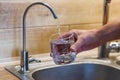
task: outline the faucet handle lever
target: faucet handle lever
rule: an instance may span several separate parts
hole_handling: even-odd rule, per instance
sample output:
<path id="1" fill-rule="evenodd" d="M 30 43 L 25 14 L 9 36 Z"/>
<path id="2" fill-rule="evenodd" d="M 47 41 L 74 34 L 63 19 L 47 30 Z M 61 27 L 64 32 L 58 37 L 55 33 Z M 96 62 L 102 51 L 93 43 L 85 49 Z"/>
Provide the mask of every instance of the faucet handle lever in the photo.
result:
<path id="1" fill-rule="evenodd" d="M 41 61 L 41 60 L 33 58 L 31 55 L 29 58 L 29 61 L 27 62 L 31 63 L 33 62 L 40 63 Z"/>

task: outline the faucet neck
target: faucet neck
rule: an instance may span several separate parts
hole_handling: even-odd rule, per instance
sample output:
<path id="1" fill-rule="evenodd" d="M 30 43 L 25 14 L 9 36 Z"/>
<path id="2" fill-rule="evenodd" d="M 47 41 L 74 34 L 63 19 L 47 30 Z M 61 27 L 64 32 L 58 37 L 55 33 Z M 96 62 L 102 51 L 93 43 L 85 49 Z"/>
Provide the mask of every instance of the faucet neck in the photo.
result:
<path id="1" fill-rule="evenodd" d="M 105 3 L 110 3 L 112 1 L 110 0 L 105 0 Z"/>
<path id="2" fill-rule="evenodd" d="M 42 5 L 48 8 L 51 12 L 55 20 L 56 18 L 57 20 L 57 17 L 55 13 L 52 8 L 52 6 L 51 8 L 48 4 L 41 2 L 35 2 L 37 3 L 33 3 L 26 8 L 23 15 L 23 50 L 21 54 L 21 61 L 20 65 L 23 73 L 24 73 L 29 70 L 28 61 L 28 52 L 26 50 L 26 16 L 29 10 L 32 6 L 38 5 Z"/>
<path id="3" fill-rule="evenodd" d="M 104 0 L 104 7 L 103 11 L 104 9 L 103 14 L 103 25 L 107 24 L 109 16 L 109 3 L 112 1 L 110 0 Z M 104 58 L 108 58 L 109 56 L 109 54 L 107 50 L 107 43 L 104 44 L 102 44 L 99 48 L 99 52 L 98 50 L 99 54 L 98 52 L 98 58 L 101 58 L 99 59 Z"/>

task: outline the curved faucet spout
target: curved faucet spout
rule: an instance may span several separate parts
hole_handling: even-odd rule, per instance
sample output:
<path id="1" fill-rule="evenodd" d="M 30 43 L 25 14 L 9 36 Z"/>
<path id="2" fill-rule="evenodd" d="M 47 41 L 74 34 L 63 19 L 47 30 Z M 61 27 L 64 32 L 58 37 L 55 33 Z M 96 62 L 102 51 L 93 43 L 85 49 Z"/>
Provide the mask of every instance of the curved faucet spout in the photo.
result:
<path id="1" fill-rule="evenodd" d="M 25 11 L 23 15 L 23 37 L 24 35 L 23 39 L 27 38 L 26 37 L 25 34 L 26 36 L 25 32 L 26 34 L 26 29 L 25 31 L 26 25 L 26 16 L 29 10 L 32 6 L 38 5 L 42 5 L 48 8 L 51 12 L 54 18 L 57 19 L 57 17 L 51 6 L 50 6 L 46 3 L 41 2 L 37 2 L 35 3 L 34 3 L 28 6 Z M 23 40 L 23 49 L 25 52 L 26 48 L 26 40 Z"/>
<path id="2" fill-rule="evenodd" d="M 56 18 L 57 20 L 57 17 L 51 6 L 50 7 L 47 3 L 39 2 L 35 2 L 37 3 L 33 3 L 26 8 L 25 11 L 23 15 L 23 50 L 21 54 L 21 61 L 20 65 L 21 67 L 21 71 L 24 73 L 29 69 L 28 64 L 28 52 L 26 50 L 26 16 L 29 10 L 32 6 L 38 5 L 42 5 L 48 8 L 51 12 L 55 20 Z"/>

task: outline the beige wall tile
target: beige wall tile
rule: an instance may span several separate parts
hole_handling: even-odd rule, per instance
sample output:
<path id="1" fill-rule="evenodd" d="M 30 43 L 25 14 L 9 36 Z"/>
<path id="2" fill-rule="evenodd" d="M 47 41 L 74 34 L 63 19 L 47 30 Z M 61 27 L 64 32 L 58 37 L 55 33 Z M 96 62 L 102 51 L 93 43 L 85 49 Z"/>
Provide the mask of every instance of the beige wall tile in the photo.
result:
<path id="1" fill-rule="evenodd" d="M 21 50 L 22 46 L 22 35 L 21 31 L 22 23 L 22 19 L 23 13 L 26 7 L 32 3 L 35 2 L 39 1 L 43 1 L 49 3 L 53 8 L 57 14 L 59 19 L 59 21 L 62 26 L 62 32 L 71 30 L 72 29 L 93 29 L 101 27 L 102 23 L 103 13 L 103 1 L 105 0 L 90 0 L 92 1 L 84 0 L 76 0 L 78 1 L 70 0 L 45 0 L 47 1 L 43 0 L 0 0 L 0 58 L 6 58 L 11 57 L 18 56 Z M 54 25 L 57 25 L 57 21 L 53 19 L 53 18 L 49 10 L 46 8 L 42 6 L 33 6 L 35 7 L 31 8 L 27 16 L 27 49 L 31 55 L 32 54 L 48 52 L 50 51 L 49 44 L 49 39 L 50 35 L 57 32 L 57 27 Z M 120 5 L 120 0 L 112 0 L 110 4 L 110 8 L 109 19 L 110 21 L 120 17 L 120 13 L 119 9 Z"/>
<path id="2" fill-rule="evenodd" d="M 58 16 L 59 20 L 62 25 L 74 24 L 89 23 L 100 23 L 102 21 L 103 7 L 103 0 L 91 0 L 90 2 L 85 0 L 76 0 L 78 1 L 71 0 L 67 1 L 63 0 L 40 0 L 38 1 L 42 1 L 46 2 L 52 6 Z M 11 1 L 0 1 L 0 26 L 1 24 L 0 28 L 11 28 L 22 27 L 22 21 L 23 13 L 27 6 L 36 1 L 31 0 L 26 1 L 20 0 L 15 1 L 13 0 Z M 27 17 L 27 25 L 28 27 L 33 26 L 41 26 L 56 25 L 56 21 L 53 18 L 53 17 L 48 9 L 42 6 L 35 6 L 30 9 L 28 14 Z"/>
<path id="3" fill-rule="evenodd" d="M 71 31 L 73 29 L 76 29 L 86 30 L 91 29 L 96 29 L 102 27 L 101 24 L 83 24 L 79 25 L 71 25 L 70 27 Z"/>
<path id="4" fill-rule="evenodd" d="M 28 50 L 30 54 L 42 53 L 49 52 L 50 50 L 49 40 L 50 36 L 58 31 L 56 26 L 50 26 L 48 27 L 39 27 L 27 28 L 27 50 Z M 15 29 L 0 29 L 0 37 L 1 35 L 0 40 L 0 58 L 14 57 L 19 55 L 22 48 L 22 30 L 19 28 Z M 62 26 L 61 29 L 62 32 L 68 31 L 69 29 L 69 27 L 67 26 Z"/>
<path id="5" fill-rule="evenodd" d="M 109 12 L 110 10 L 109 17 L 110 21 L 117 19 L 119 19 L 120 17 L 120 9 L 119 11 L 120 5 L 120 0 L 111 0 L 110 7 Z"/>

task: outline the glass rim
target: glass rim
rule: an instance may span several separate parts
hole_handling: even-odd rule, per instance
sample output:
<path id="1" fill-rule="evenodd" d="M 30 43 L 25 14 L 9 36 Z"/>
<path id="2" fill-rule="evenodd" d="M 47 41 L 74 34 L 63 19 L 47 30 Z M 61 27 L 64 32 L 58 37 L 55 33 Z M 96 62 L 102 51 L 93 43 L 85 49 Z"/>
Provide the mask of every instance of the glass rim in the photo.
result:
<path id="1" fill-rule="evenodd" d="M 58 33 L 54 33 L 56 34 L 52 34 L 50 37 L 50 41 L 53 39 L 51 38 L 57 35 L 58 35 L 58 40 L 59 39 L 65 39 L 65 40 L 70 38 L 73 37 L 73 34 L 70 34 L 70 36 L 63 38 L 65 37 L 60 38 L 60 34 Z M 57 40 L 57 38 L 55 39 L 52 40 Z"/>

